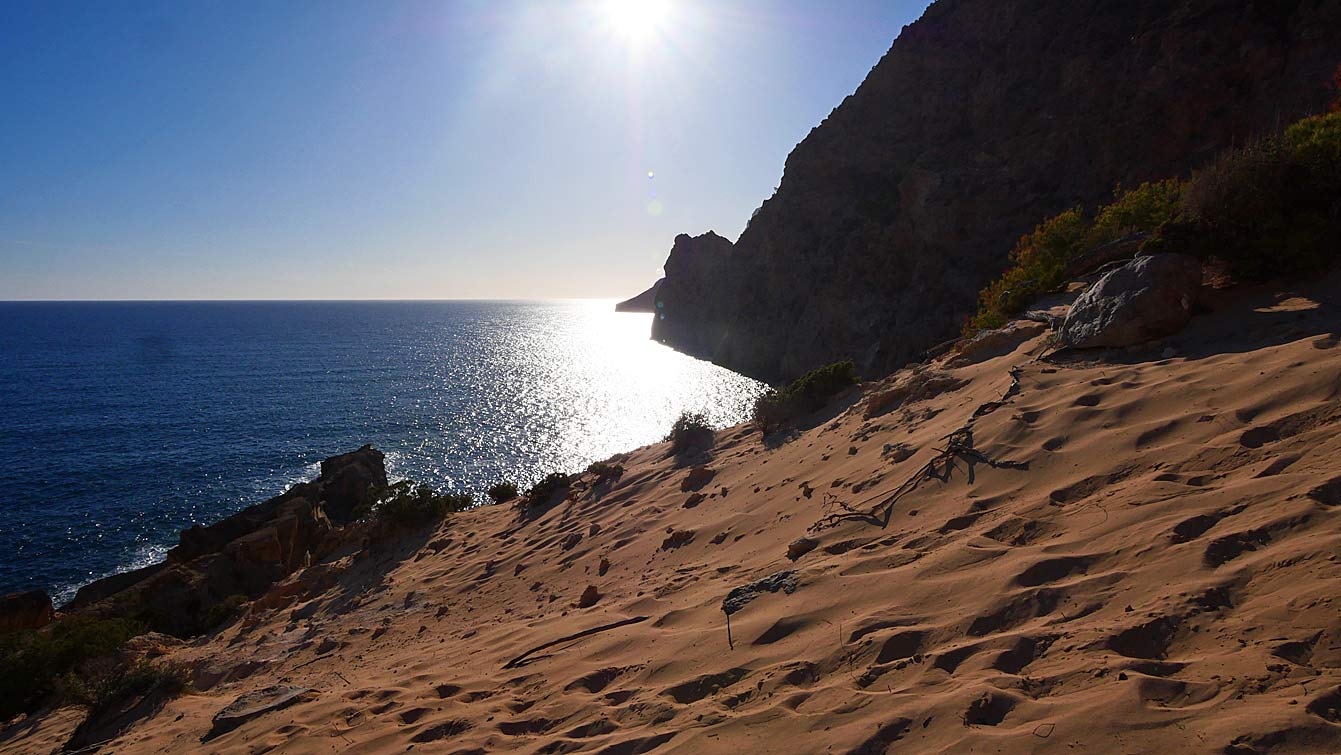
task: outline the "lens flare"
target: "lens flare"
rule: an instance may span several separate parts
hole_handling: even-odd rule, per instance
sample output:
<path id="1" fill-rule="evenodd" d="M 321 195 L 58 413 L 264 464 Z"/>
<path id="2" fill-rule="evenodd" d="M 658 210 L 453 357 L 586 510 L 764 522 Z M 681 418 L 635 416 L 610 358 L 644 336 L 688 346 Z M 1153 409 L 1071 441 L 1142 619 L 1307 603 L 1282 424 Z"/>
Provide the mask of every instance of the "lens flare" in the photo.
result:
<path id="1" fill-rule="evenodd" d="M 670 3 L 666 0 L 607 0 L 605 7 L 605 14 L 610 24 L 616 32 L 631 39 L 640 39 L 645 38 L 660 30 L 667 21 L 670 13 Z"/>

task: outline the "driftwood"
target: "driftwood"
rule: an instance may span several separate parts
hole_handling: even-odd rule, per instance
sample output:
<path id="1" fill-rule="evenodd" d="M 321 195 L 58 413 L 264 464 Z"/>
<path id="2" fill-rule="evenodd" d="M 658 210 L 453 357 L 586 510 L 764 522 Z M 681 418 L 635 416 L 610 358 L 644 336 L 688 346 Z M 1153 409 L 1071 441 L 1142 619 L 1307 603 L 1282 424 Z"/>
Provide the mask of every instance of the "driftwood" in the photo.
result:
<path id="1" fill-rule="evenodd" d="M 638 623 L 648 620 L 649 616 L 638 616 L 599 626 L 541 644 L 528 650 L 505 664 L 503 668 L 508 669 L 523 665 L 528 657 L 540 651 L 569 642 L 607 631 Z"/>
<path id="2" fill-rule="evenodd" d="M 1020 367 L 1011 368 L 1011 382 L 1001 398 L 979 405 L 964 425 L 943 438 L 947 445 L 935 456 L 897 488 L 869 509 L 863 509 L 838 503 L 838 511 L 822 518 L 809 528 L 812 532 L 834 526 L 842 521 L 855 519 L 869 522 L 883 528 L 888 525 L 895 506 L 903 497 L 911 493 L 929 478 L 948 482 L 956 460 L 963 460 L 968 467 L 969 483 L 973 481 L 975 464 L 982 463 L 994 468 L 1028 470 L 1028 462 L 995 460 L 974 447 L 973 425 L 978 418 L 990 414 L 1003 406 L 1020 392 Z"/>

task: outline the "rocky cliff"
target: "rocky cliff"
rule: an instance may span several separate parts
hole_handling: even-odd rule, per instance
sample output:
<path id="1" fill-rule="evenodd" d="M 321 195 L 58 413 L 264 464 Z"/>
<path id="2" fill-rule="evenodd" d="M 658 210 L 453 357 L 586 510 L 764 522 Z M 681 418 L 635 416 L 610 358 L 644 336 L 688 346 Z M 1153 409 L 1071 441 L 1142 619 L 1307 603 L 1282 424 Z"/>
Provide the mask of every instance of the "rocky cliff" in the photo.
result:
<path id="1" fill-rule="evenodd" d="M 1230 0 L 1025 2 L 1021 0 L 940 0 L 902 34 L 860 87 L 798 145 L 788 158 L 780 188 L 761 206 L 735 245 L 715 235 L 677 238 L 667 266 L 652 336 L 677 348 L 762 379 L 779 381 L 837 359 L 853 358 L 867 376 L 882 375 L 958 332 L 984 283 L 1002 272 L 1013 241 L 1050 213 L 1104 199 L 1115 185 L 1186 173 L 1222 149 L 1322 108 L 1331 95 L 1330 75 L 1341 61 L 1341 0 L 1237 2 Z"/>

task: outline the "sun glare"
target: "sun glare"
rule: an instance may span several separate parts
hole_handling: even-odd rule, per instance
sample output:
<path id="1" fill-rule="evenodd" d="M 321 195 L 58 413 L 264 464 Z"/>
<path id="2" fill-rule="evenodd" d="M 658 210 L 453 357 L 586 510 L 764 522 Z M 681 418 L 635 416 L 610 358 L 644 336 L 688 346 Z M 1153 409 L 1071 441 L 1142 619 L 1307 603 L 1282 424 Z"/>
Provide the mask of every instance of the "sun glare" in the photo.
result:
<path id="1" fill-rule="evenodd" d="M 670 9 L 668 0 L 607 0 L 605 4 L 605 13 L 610 24 L 619 34 L 634 40 L 645 38 L 658 31 L 663 27 L 668 18 Z"/>

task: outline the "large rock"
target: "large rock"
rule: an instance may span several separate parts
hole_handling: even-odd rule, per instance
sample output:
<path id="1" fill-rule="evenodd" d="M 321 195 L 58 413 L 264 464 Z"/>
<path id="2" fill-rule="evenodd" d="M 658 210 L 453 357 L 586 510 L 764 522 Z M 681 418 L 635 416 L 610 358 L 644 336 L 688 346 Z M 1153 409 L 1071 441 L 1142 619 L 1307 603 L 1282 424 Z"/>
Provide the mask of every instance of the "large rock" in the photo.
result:
<path id="1" fill-rule="evenodd" d="M 777 193 L 764 202 L 737 241 L 678 238 L 666 266 L 654 336 L 671 346 L 771 382 L 786 381 L 820 365 L 851 358 L 862 375 L 881 376 L 958 334 L 983 285 L 1003 271 L 1013 243 L 1047 216 L 1080 203 L 1092 206 L 1110 197 L 1115 185 L 1186 174 L 1221 150 L 1326 106 L 1341 44 L 1341 2 L 1242 2 L 1238 0 L 939 0 L 907 28 L 859 87 L 791 152 Z"/>
<path id="2" fill-rule="evenodd" d="M 146 620 L 154 631 L 184 637 L 206 631 L 216 616 L 215 607 L 237 595 L 249 600 L 263 596 L 274 584 L 332 551 L 341 542 L 337 524 L 346 523 L 387 484 L 383 454 L 368 445 L 356 451 L 324 460 L 319 477 L 208 526 L 196 526 L 182 532 L 178 546 L 169 550 L 166 561 L 134 572 L 113 576 L 81 588 L 65 610 L 103 616 L 128 616 Z"/>
<path id="3" fill-rule="evenodd" d="M 50 597 L 44 591 L 36 590 L 0 596 L 0 633 L 40 628 L 51 622 L 54 617 L 54 608 Z"/>
<path id="4" fill-rule="evenodd" d="M 1077 298 L 1064 320 L 1059 335 L 1063 344 L 1075 348 L 1118 347 L 1133 345 L 1172 334 L 1182 329 L 1192 316 L 1192 309 L 1202 278 L 1201 262 L 1195 258 L 1178 254 L 1158 254 L 1139 258 L 1108 273 Z"/>

